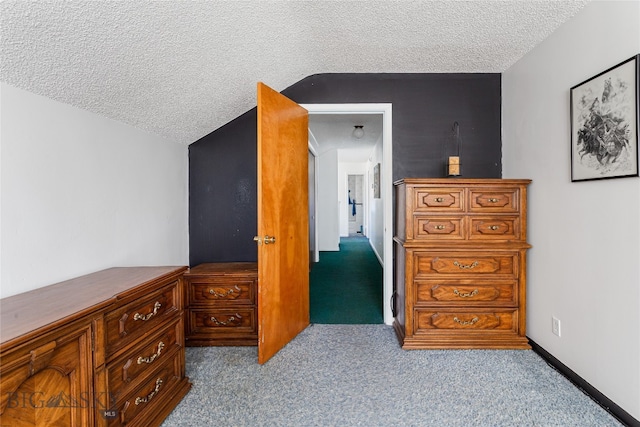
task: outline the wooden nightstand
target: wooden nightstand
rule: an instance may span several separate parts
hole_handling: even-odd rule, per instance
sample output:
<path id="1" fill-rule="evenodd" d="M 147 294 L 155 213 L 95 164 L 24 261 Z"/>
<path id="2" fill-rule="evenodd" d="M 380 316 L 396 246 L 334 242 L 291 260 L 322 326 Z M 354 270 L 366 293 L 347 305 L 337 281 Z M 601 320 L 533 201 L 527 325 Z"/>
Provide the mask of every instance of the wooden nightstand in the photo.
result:
<path id="1" fill-rule="evenodd" d="M 257 263 L 236 262 L 234 263 L 208 263 L 199 265 L 192 268 L 184 275 L 186 283 L 186 346 L 257 346 Z"/>

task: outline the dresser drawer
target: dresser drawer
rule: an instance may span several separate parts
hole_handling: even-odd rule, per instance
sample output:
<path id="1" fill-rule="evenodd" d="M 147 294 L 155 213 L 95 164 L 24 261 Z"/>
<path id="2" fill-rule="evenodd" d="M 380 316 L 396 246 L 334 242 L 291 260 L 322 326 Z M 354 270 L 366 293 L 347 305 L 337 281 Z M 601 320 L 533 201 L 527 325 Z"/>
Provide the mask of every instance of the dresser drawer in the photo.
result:
<path id="1" fill-rule="evenodd" d="M 416 296 L 415 297 L 416 305 L 463 305 L 467 306 L 480 305 L 490 305 L 513 306 L 517 305 L 518 298 L 517 289 L 517 281 L 513 280 L 499 280 L 485 281 L 463 280 L 457 281 L 435 280 L 415 281 Z"/>
<path id="2" fill-rule="evenodd" d="M 173 358 L 168 359 L 148 376 L 143 382 L 116 402 L 117 417 L 110 420 L 108 424 L 110 426 L 126 425 L 135 420 L 137 425 L 146 425 L 140 416 L 139 420 L 134 419 L 144 411 L 149 416 L 151 411 L 156 411 L 161 409 L 160 405 L 171 399 L 171 396 L 181 376 L 181 363 L 184 363 L 180 353 L 176 353 Z"/>
<path id="3" fill-rule="evenodd" d="M 157 325 L 179 314 L 178 304 L 180 300 L 179 291 L 179 281 L 175 281 L 170 284 L 154 292 L 111 312 L 106 315 L 106 341 L 107 357 L 149 332 Z"/>
<path id="4" fill-rule="evenodd" d="M 415 309 L 414 316 L 415 333 L 430 332 L 442 330 L 448 331 L 453 330 L 478 331 L 493 331 L 516 332 L 518 325 L 518 309 L 505 309 L 493 310 L 485 309 L 467 310 L 463 309 L 459 310 L 441 310 Z"/>
<path id="5" fill-rule="evenodd" d="M 122 395 L 127 393 L 128 388 L 133 386 L 151 372 L 157 366 L 161 364 L 168 358 L 172 358 L 181 347 L 180 342 L 185 327 L 181 317 L 177 317 L 171 323 L 130 350 L 124 355 L 107 365 L 107 376 L 110 395 L 117 399 Z"/>
<path id="6" fill-rule="evenodd" d="M 257 324 L 256 320 L 255 309 L 251 308 L 239 308 L 235 309 L 190 309 L 189 328 L 188 334 L 191 335 L 203 334 L 224 336 L 234 334 L 240 334 L 244 335 L 257 333 Z"/>
<path id="7" fill-rule="evenodd" d="M 466 275 L 470 276 L 483 275 L 507 275 L 513 277 L 517 277 L 518 273 L 518 264 L 519 256 L 517 252 L 508 252 L 492 254 L 483 251 L 478 253 L 468 252 L 461 252 L 457 254 L 452 254 L 449 252 L 420 252 L 414 253 L 414 277 L 418 278 L 426 278 L 431 275 L 437 274 L 446 275 Z"/>
<path id="8" fill-rule="evenodd" d="M 518 240 L 522 239 L 520 224 L 520 218 L 517 216 L 475 216 L 470 217 L 469 240 Z"/>
<path id="9" fill-rule="evenodd" d="M 256 300 L 255 294 L 256 290 L 255 281 L 242 278 L 223 278 L 218 279 L 211 279 L 201 280 L 191 279 L 189 285 L 189 293 L 190 305 L 198 305 L 196 304 L 209 305 L 214 304 L 217 306 L 234 305 L 239 304 L 254 305 Z"/>
<path id="10" fill-rule="evenodd" d="M 434 212 L 464 212 L 464 200 L 463 195 L 465 191 L 461 188 L 457 189 L 447 188 L 423 188 L 417 187 L 413 189 L 414 195 L 415 212 L 425 211 Z"/>
<path id="11" fill-rule="evenodd" d="M 519 188 L 503 189 L 493 189 L 489 188 L 485 189 L 475 188 L 469 189 L 469 212 L 491 212 L 514 213 L 519 212 Z"/>
<path id="12" fill-rule="evenodd" d="M 465 240 L 464 232 L 463 218 L 459 216 L 444 217 L 436 216 L 428 216 L 418 215 L 413 218 L 413 236 L 408 237 L 418 240 Z"/>

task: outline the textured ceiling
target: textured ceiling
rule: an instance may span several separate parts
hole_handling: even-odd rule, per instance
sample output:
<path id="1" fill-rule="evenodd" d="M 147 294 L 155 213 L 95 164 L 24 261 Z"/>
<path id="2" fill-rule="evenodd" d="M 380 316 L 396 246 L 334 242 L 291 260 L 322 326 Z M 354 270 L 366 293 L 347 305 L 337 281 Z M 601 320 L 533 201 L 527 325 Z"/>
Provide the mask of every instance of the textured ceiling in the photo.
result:
<path id="1" fill-rule="evenodd" d="M 377 142 L 382 139 L 383 123 L 382 114 L 310 114 L 309 121 L 309 130 L 318 144 L 318 150 L 317 155 L 321 155 L 333 149 L 338 149 L 338 160 L 346 162 L 366 162 L 372 154 L 373 149 Z M 364 134 L 359 138 L 353 136 L 355 125 L 362 126 Z"/>
<path id="2" fill-rule="evenodd" d="M 193 142 L 255 106 L 255 82 L 262 81 L 277 90 L 282 90 L 307 76 L 318 73 L 449 72 L 503 72 L 585 5 L 587 1 L 326 1 L 322 0 L 308 1 L 64 1 L 41 2 L 4 0 L 0 4 L 1 48 L 0 80 L 17 87 L 121 121 L 186 145 Z"/>

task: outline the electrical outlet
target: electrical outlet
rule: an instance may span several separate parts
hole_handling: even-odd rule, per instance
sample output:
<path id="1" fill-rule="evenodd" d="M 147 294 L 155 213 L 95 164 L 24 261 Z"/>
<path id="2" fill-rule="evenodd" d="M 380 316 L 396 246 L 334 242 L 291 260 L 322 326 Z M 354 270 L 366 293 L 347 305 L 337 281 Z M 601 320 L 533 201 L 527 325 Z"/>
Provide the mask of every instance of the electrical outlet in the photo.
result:
<path id="1" fill-rule="evenodd" d="M 557 336 L 560 337 L 561 335 L 561 323 L 559 319 L 554 316 L 552 316 L 552 333 Z"/>

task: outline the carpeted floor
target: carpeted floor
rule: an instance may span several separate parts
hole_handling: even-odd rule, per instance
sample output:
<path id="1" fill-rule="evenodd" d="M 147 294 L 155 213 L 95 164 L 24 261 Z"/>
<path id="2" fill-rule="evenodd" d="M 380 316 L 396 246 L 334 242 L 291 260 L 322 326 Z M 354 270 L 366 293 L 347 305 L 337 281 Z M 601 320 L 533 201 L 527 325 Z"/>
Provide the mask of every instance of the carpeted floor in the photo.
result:
<path id="1" fill-rule="evenodd" d="M 162 427 L 185 426 L 324 426 L 462 426 L 560 426 L 564 427 L 617 426 L 622 425 L 531 351 L 506 350 L 401 350 L 392 328 L 386 325 L 311 325 L 263 366 L 257 364 L 256 347 L 213 347 L 187 348 L 187 373 L 193 383 L 192 390 L 165 421 Z"/>
<path id="2" fill-rule="evenodd" d="M 310 318 L 312 323 L 325 324 L 383 324 L 382 303 L 383 282 L 382 275 L 382 268 L 370 245 L 369 240 L 365 237 L 342 237 L 340 241 L 340 251 L 332 252 L 321 252 L 319 262 L 314 264 L 310 273 Z"/>

